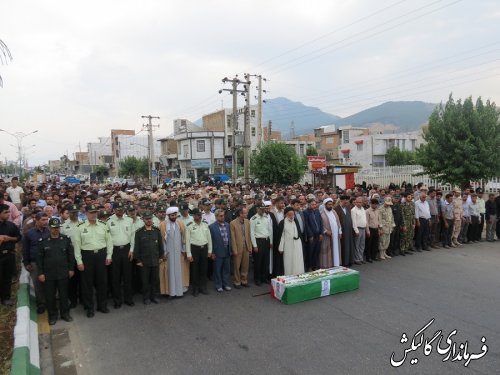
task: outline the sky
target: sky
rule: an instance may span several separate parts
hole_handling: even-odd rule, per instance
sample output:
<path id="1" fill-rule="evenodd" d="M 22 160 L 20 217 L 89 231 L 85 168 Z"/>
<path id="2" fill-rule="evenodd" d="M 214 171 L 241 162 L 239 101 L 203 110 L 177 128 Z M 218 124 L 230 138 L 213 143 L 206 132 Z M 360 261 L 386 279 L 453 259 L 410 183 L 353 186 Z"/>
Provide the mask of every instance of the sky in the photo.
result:
<path id="1" fill-rule="evenodd" d="M 203 115 L 233 105 L 229 92 L 217 93 L 225 86 L 220 79 L 246 73 L 259 74 L 266 78 L 264 98 L 286 97 L 340 116 L 346 116 L 390 100 L 418 100 L 434 103 L 446 101 L 451 92 L 455 98 L 480 97 L 500 103 L 500 3 L 496 0 L 318 0 L 310 1 L 288 0 L 209 0 L 140 0 L 89 0 L 82 2 L 55 0 L 3 0 L 0 4 L 0 39 L 9 47 L 13 60 L 0 65 L 3 86 L 0 90 L 0 129 L 28 134 L 22 142 L 29 165 L 39 165 L 68 153 L 70 159 L 77 150 L 86 151 L 87 142 L 96 142 L 98 137 L 109 136 L 111 129 L 142 129 L 142 115 L 160 116 L 155 136 L 163 137 L 173 133 L 173 119 L 182 118 L 195 121 Z M 17 160 L 16 138 L 0 131 L 0 160 Z M 250 90 L 257 92 L 254 80 Z"/>

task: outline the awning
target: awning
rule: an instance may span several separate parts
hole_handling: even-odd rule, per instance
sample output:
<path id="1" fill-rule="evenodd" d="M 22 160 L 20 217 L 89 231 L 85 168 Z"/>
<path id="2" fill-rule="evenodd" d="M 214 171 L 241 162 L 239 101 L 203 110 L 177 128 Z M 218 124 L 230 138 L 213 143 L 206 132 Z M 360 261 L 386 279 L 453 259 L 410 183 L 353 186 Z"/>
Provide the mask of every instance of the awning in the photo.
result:
<path id="1" fill-rule="evenodd" d="M 339 151 L 341 151 L 341 153 L 350 153 L 351 150 L 349 149 L 343 149 Z"/>
<path id="2" fill-rule="evenodd" d="M 354 143 L 357 144 L 362 144 L 365 142 L 362 140 L 355 140 Z"/>

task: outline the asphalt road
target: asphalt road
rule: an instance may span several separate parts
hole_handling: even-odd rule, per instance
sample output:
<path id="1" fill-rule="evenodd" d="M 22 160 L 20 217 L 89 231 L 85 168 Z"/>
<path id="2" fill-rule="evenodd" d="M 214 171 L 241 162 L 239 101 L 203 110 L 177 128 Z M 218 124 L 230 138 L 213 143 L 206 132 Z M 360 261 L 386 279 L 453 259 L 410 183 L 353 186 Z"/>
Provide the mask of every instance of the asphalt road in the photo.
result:
<path id="1" fill-rule="evenodd" d="M 125 306 L 106 315 L 98 312 L 93 319 L 86 318 L 81 307 L 72 313 L 76 321 L 70 323 L 58 322 L 56 328 L 68 328 L 72 346 L 76 353 L 77 370 L 81 374 L 103 375 L 122 374 L 402 374 L 500 374 L 500 243 L 482 243 L 448 250 L 442 249 L 355 267 L 361 275 L 360 288 L 355 291 L 322 298 L 294 305 L 284 305 L 268 296 L 252 297 L 254 293 L 266 291 L 265 287 L 253 287 L 219 294 L 214 291 L 208 296 L 193 297 L 188 295 L 181 299 L 164 301 L 158 305 L 144 306 L 137 295 L 135 307 Z M 458 330 L 452 340 L 458 344 L 467 341 L 469 353 L 481 353 L 481 337 L 485 337 L 488 351 L 483 358 L 472 361 L 466 368 L 463 361 L 441 361 L 446 357 L 435 352 L 436 342 L 429 357 L 423 354 L 423 346 L 409 354 L 404 364 L 397 368 L 391 367 L 390 359 L 393 352 L 396 360 L 403 358 L 404 349 L 409 348 L 415 333 L 434 317 L 434 323 L 424 331 L 426 339 L 431 339 L 437 330 L 441 330 L 444 337 L 441 346 L 447 348 L 446 339 L 452 330 Z M 408 342 L 400 343 L 403 332 L 407 334 Z M 418 358 L 418 364 L 410 364 L 412 358 Z"/>

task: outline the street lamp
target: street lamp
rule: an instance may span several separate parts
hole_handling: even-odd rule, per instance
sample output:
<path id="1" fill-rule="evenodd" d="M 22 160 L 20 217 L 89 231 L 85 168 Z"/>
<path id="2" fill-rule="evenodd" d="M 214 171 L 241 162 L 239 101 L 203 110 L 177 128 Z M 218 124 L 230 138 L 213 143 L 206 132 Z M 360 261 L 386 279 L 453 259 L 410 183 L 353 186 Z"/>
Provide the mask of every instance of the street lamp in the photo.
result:
<path id="1" fill-rule="evenodd" d="M 16 138 L 17 142 L 18 152 L 19 174 L 19 177 L 22 173 L 22 162 L 23 158 L 22 153 L 22 140 L 27 136 L 34 134 L 38 132 L 38 130 L 35 130 L 29 133 L 25 133 L 21 132 L 12 133 L 3 129 L 0 129 L 0 132 L 4 132 Z"/>

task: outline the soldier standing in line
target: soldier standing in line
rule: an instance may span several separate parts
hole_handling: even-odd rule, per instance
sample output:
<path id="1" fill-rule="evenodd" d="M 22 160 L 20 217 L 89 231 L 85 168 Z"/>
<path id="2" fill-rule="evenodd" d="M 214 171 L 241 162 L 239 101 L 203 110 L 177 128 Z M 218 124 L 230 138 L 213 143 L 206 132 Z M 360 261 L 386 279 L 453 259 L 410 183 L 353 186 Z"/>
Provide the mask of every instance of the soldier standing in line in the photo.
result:
<path id="1" fill-rule="evenodd" d="M 113 246 L 109 230 L 106 223 L 97 220 L 97 207 L 93 204 L 86 206 L 87 216 L 87 220 L 78 226 L 74 236 L 74 250 L 78 269 L 82 274 L 82 287 L 84 306 L 87 312 L 87 317 L 92 318 L 94 315 L 94 288 L 95 286 L 97 297 L 97 310 L 103 313 L 109 313 L 106 300 L 107 290 L 107 266 L 111 265 L 112 260 Z"/>
<path id="2" fill-rule="evenodd" d="M 389 246 L 391 234 L 395 226 L 392 212 L 391 207 L 393 205 L 391 197 L 384 197 L 384 205 L 378 209 L 379 221 L 379 258 L 383 260 L 392 258 L 386 252 Z"/>
<path id="3" fill-rule="evenodd" d="M 388 254 L 391 256 L 396 256 L 400 255 L 400 252 L 402 256 L 406 255 L 400 251 L 401 232 L 402 218 L 402 214 L 400 202 L 400 194 L 395 194 L 392 199 L 393 203 L 391 207 L 392 212 L 395 226 L 391 234 L 389 249 Z"/>
<path id="4" fill-rule="evenodd" d="M 46 297 L 49 325 L 54 325 L 58 317 L 58 313 L 56 303 L 56 294 L 59 294 L 59 308 L 61 319 L 69 322 L 73 320 L 69 313 L 68 292 L 68 286 L 69 280 L 74 274 L 74 267 L 75 261 L 73 247 L 71 241 L 67 236 L 60 234 L 60 228 L 61 224 L 59 218 L 51 218 L 48 223 L 50 234 L 48 238 L 40 239 L 37 262 L 38 280 L 44 284 L 44 289 Z"/>
<path id="5" fill-rule="evenodd" d="M 401 254 L 413 254 L 413 241 L 415 225 L 415 211 L 411 193 L 403 193 L 403 197 L 405 198 L 405 202 L 401 205 L 402 215 L 401 240 Z"/>
<path id="6" fill-rule="evenodd" d="M 134 255 L 137 261 L 137 266 L 140 268 L 143 300 L 144 304 L 148 305 L 152 302 L 158 304 L 158 297 L 160 293 L 159 264 L 160 258 L 166 260 L 163 247 L 163 240 L 159 229 L 153 225 L 153 213 L 145 211 L 143 215 L 144 226 L 135 233 L 135 245 Z"/>
<path id="7" fill-rule="evenodd" d="M 74 242 L 73 237 L 76 229 L 81 222 L 78 217 L 79 210 L 79 206 L 75 204 L 68 205 L 69 216 L 69 220 L 63 221 L 65 222 L 61 224 L 60 233 L 70 238 L 74 247 Z M 69 282 L 68 291 L 68 295 L 70 302 L 70 308 L 75 308 L 78 303 L 78 298 L 82 303 L 81 279 L 81 275 L 76 266 L 76 263 L 74 263 L 74 275 L 70 278 Z"/>

